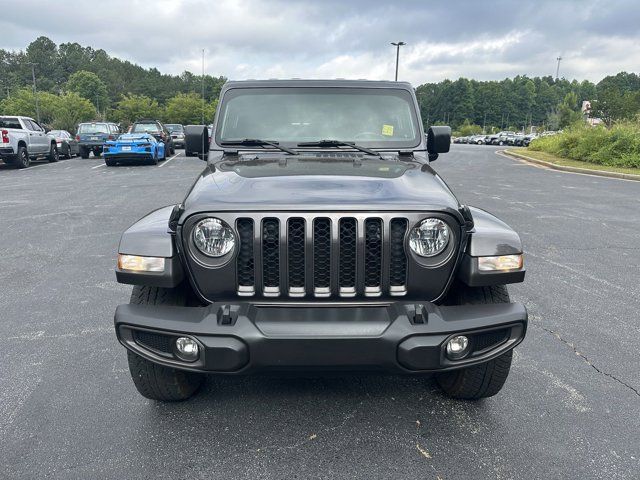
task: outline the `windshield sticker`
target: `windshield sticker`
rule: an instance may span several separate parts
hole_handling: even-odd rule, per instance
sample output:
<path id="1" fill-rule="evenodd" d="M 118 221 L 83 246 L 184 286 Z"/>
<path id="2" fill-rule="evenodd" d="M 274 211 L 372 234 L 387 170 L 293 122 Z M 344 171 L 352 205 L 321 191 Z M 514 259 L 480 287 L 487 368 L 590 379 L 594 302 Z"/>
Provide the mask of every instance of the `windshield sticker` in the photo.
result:
<path id="1" fill-rule="evenodd" d="M 394 126 L 392 125 L 386 125 L 386 124 L 382 126 L 382 132 L 381 130 L 382 135 L 389 136 L 393 136 L 394 128 Z"/>

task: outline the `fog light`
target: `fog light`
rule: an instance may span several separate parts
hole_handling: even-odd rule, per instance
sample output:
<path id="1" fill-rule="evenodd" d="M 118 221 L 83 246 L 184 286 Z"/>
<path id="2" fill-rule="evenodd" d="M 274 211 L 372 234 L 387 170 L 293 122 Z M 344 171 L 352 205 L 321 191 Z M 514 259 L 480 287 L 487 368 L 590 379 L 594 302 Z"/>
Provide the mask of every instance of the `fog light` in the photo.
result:
<path id="1" fill-rule="evenodd" d="M 198 358 L 199 354 L 199 347 L 197 343 L 192 339 L 188 337 L 180 337 L 175 340 L 176 350 L 176 355 L 182 360 L 189 362 L 193 362 Z"/>
<path id="2" fill-rule="evenodd" d="M 469 349 L 469 338 L 463 335 L 459 335 L 451 338 L 446 345 L 446 353 L 449 358 L 453 360 L 460 359 L 464 357 L 468 353 Z"/>

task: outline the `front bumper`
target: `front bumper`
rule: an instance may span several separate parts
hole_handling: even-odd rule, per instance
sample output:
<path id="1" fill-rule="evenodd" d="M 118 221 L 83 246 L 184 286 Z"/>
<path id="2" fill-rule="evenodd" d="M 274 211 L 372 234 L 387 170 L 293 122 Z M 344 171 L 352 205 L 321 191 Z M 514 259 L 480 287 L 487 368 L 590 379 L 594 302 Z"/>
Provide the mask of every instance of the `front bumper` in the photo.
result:
<path id="1" fill-rule="evenodd" d="M 527 311 L 520 303 L 455 306 L 438 306 L 428 303 L 421 304 L 397 302 L 383 305 L 325 306 L 262 305 L 250 303 L 224 304 L 218 303 L 205 307 L 176 307 L 133 305 L 118 305 L 115 315 L 115 326 L 118 339 L 127 348 L 155 363 L 191 371 L 233 374 L 242 374 L 273 371 L 337 371 L 348 370 L 416 374 L 450 370 L 486 362 L 513 348 L 524 339 L 527 326 Z M 173 341 L 179 336 L 188 336 L 196 340 L 200 347 L 200 357 L 191 363 L 179 360 L 173 352 Z M 454 361 L 446 358 L 444 344 L 450 337 L 462 333 L 471 339 L 471 353 L 463 359 Z M 416 318 L 416 309 L 424 314 Z"/>

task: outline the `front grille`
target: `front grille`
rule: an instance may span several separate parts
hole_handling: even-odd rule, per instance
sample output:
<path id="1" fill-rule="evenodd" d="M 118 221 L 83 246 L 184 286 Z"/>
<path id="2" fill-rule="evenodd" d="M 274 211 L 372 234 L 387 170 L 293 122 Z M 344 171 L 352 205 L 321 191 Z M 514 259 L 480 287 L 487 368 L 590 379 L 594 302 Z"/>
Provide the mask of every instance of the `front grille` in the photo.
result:
<path id="1" fill-rule="evenodd" d="M 409 223 L 407 218 L 348 217 L 333 218 L 306 216 L 285 217 L 241 218 L 236 223 L 240 245 L 236 261 L 237 283 L 237 294 L 243 296 L 261 295 L 267 297 L 285 296 L 326 298 L 331 297 L 378 297 L 385 294 L 400 296 L 406 294 L 407 260 L 405 249 L 405 239 Z M 259 231 L 259 238 L 255 238 L 254 230 Z"/>

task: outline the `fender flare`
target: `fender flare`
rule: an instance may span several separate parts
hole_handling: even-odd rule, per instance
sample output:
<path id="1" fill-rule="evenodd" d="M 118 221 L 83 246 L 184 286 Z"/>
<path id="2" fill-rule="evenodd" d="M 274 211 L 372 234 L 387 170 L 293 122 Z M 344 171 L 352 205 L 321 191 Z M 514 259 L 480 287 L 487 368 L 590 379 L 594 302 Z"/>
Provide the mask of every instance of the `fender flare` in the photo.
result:
<path id="1" fill-rule="evenodd" d="M 153 211 L 133 224 L 122 234 L 119 245 L 118 254 L 124 254 L 141 256 L 160 257 L 165 258 L 165 270 L 161 272 L 150 272 L 140 273 L 120 270 L 116 267 L 116 276 L 119 283 L 138 285 L 145 285 L 172 288 L 180 284 L 184 279 L 184 273 L 180 259 L 175 248 L 173 236 L 169 229 L 169 220 L 175 205 L 170 205 Z"/>

